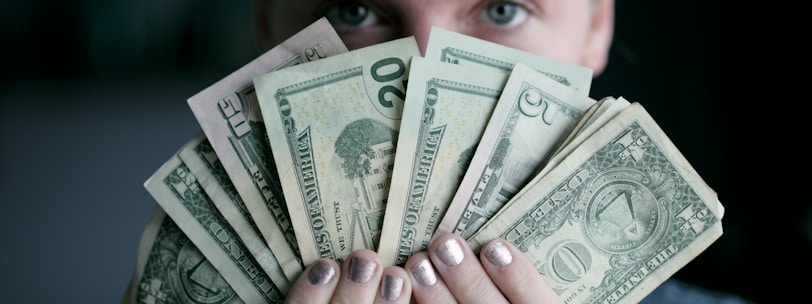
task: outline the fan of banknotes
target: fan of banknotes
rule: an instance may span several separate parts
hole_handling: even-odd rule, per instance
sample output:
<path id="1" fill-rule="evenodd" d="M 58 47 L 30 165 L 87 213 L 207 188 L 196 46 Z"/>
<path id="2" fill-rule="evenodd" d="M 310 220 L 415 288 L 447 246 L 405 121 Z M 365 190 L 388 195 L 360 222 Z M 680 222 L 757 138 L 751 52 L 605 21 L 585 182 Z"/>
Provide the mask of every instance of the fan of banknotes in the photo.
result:
<path id="1" fill-rule="evenodd" d="M 435 232 L 459 233 L 476 250 L 489 239 L 503 237 L 525 252 L 567 303 L 626 303 L 639 301 L 721 236 L 724 209 L 713 190 L 702 179 L 639 103 L 612 97 L 595 100 L 588 97 L 592 76 L 591 70 L 437 28 L 432 29 L 425 54 L 421 56 L 413 36 L 349 51 L 327 21 L 323 18 L 187 100 L 202 128 L 145 181 L 145 187 L 157 203 L 139 244 L 135 271 L 123 303 L 152 303 L 157 300 L 203 303 L 280 303 L 304 266 L 319 258 L 342 259 L 361 247 L 378 251 L 386 265 L 399 265 L 414 253 L 425 250 Z"/>

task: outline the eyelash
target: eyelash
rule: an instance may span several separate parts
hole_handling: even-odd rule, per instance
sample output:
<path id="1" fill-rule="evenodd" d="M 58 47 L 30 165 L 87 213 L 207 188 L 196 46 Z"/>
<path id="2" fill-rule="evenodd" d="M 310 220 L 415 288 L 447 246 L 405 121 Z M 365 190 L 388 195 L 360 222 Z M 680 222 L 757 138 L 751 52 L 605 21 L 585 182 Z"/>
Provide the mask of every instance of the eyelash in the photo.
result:
<path id="1" fill-rule="evenodd" d="M 373 6 L 362 1 L 350 0 L 341 0 L 331 1 L 327 0 L 319 3 L 314 10 L 314 16 L 319 17 L 326 16 L 333 26 L 338 30 L 351 30 L 362 27 L 374 25 L 382 20 L 381 15 Z M 474 9 L 477 14 L 474 15 L 478 23 L 486 24 L 500 28 L 511 28 L 518 25 L 528 17 L 532 12 L 526 5 L 513 1 L 498 0 L 494 1 L 484 1 Z M 489 16 L 489 9 L 493 6 L 499 5 L 509 5 L 515 8 L 515 13 L 507 23 L 501 24 Z M 342 16 L 350 6 L 357 6 L 354 8 L 364 8 L 366 11 L 359 23 L 351 24 L 341 19 L 347 16 Z"/>
<path id="2" fill-rule="evenodd" d="M 499 0 L 497 1 L 490 1 L 483 4 L 478 10 L 477 17 L 478 21 L 490 24 L 500 28 L 511 28 L 516 26 L 521 23 L 527 18 L 531 11 L 524 5 L 519 2 Z M 490 18 L 493 16 L 489 16 L 490 9 L 493 8 L 498 9 L 500 5 L 508 5 L 515 9 L 514 15 L 510 16 L 507 23 L 501 24 L 496 20 Z"/>

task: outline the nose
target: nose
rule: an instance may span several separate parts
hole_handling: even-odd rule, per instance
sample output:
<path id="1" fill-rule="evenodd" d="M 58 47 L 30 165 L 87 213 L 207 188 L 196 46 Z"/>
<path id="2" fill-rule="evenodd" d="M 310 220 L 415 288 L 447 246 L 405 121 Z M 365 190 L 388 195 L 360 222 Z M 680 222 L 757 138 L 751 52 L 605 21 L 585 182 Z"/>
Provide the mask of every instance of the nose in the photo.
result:
<path id="1" fill-rule="evenodd" d="M 439 3 L 443 1 L 427 1 L 423 5 L 417 6 L 413 5 L 403 10 L 402 21 L 402 36 L 414 36 L 420 50 L 421 56 L 425 55 L 430 33 L 432 27 L 437 27 L 449 30 L 454 30 L 453 24 L 453 18 L 451 14 L 446 14 L 440 7 Z"/>

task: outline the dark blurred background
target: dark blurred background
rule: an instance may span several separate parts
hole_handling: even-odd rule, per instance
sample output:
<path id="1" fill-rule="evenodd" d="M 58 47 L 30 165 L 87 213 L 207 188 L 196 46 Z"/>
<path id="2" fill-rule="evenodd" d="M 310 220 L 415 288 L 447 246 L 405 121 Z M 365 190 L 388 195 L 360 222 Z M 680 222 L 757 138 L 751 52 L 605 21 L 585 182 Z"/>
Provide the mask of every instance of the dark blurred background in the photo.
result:
<path id="1" fill-rule="evenodd" d="M 143 182 L 200 128 L 187 105 L 186 99 L 260 55 L 254 39 L 250 1 L 203 0 L 143 1 L 81 1 L 32 0 L 0 3 L 0 54 L 3 59 L 0 76 L 0 179 L 2 250 L 0 257 L 2 303 L 119 303 L 133 273 L 138 242 L 155 203 L 143 187 Z M 742 61 L 754 71 L 764 67 L 752 47 L 741 49 L 735 32 L 752 29 L 715 22 L 726 13 L 715 1 L 665 1 L 617 0 L 615 38 L 607 71 L 594 81 L 591 97 L 620 96 L 642 103 L 711 187 L 717 191 L 726 211 L 723 221 L 724 235 L 674 276 L 707 289 L 733 293 L 760 302 L 778 302 L 804 290 L 806 280 L 788 276 L 784 273 L 809 273 L 812 242 L 812 210 L 807 200 L 769 198 L 775 190 L 760 183 L 780 176 L 752 172 L 753 168 L 771 166 L 763 153 L 770 139 L 759 139 L 758 126 L 740 113 L 755 82 L 750 75 L 730 71 Z"/>

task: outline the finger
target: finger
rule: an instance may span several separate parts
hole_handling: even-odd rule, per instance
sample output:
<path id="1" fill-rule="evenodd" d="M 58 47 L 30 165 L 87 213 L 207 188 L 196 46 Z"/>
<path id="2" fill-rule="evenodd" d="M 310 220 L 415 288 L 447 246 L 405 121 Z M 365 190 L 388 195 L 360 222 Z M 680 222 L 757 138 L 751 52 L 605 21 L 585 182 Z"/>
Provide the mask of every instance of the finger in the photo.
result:
<path id="1" fill-rule="evenodd" d="M 375 303 L 392 303 L 405 304 L 410 303 L 411 295 L 411 282 L 406 272 L 403 268 L 396 266 L 392 266 L 384 268 L 379 288 L 378 296 L 375 301 Z"/>
<path id="2" fill-rule="evenodd" d="M 494 239 L 485 244 L 480 252 L 482 264 L 492 280 L 507 298 L 512 303 L 563 303 L 563 301 L 554 291 L 543 276 L 536 269 L 528 257 L 509 242 L 502 239 Z"/>
<path id="3" fill-rule="evenodd" d="M 446 233 L 436 237 L 429 246 L 429 255 L 436 269 L 451 292 L 460 303 L 507 303 L 507 299 L 503 295 L 487 274 L 477 256 L 460 236 L 450 233 Z"/>
<path id="4" fill-rule="evenodd" d="M 411 282 L 413 301 L 419 303 L 457 303 L 453 295 L 443 281 L 436 272 L 427 253 L 425 252 L 418 252 L 411 256 L 404 265 Z"/>
<path id="5" fill-rule="evenodd" d="M 336 288 L 338 281 L 339 266 L 335 261 L 323 259 L 310 264 L 302 273 L 288 292 L 285 303 L 328 303 L 331 299 Z"/>
<path id="6" fill-rule="evenodd" d="M 376 298 L 383 268 L 380 256 L 372 250 L 364 249 L 360 249 L 355 251 L 348 256 L 342 265 L 341 277 L 333 295 L 333 303 L 372 303 Z"/>

